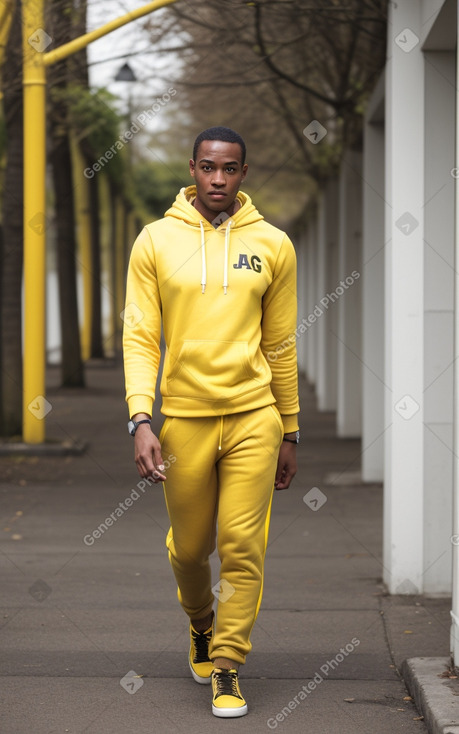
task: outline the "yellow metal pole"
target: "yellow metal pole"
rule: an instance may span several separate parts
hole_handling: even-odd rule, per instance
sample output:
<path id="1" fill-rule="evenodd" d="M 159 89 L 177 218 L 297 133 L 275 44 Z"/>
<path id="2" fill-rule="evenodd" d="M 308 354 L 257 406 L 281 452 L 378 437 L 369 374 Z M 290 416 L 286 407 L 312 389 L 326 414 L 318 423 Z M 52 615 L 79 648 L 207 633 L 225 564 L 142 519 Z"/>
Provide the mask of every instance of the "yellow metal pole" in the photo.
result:
<path id="1" fill-rule="evenodd" d="M 45 234 L 46 224 L 45 175 L 45 90 L 46 78 L 43 60 L 43 47 L 47 40 L 43 30 L 43 0 L 23 0 L 23 74 L 24 98 L 24 299 L 23 419 L 23 440 L 28 443 L 43 443 L 45 435 L 45 417 L 52 407 L 45 397 L 45 276 Z"/>
<path id="2" fill-rule="evenodd" d="M 23 29 L 24 161 L 24 317 L 23 440 L 28 443 L 43 443 L 45 438 L 45 417 L 53 407 L 45 398 L 45 302 L 46 208 L 45 185 L 46 158 L 45 137 L 46 67 L 80 50 L 93 41 L 134 20 L 177 1 L 175 0 L 155 0 L 104 25 L 100 28 L 84 35 L 50 52 L 44 53 L 52 40 L 43 27 L 43 0 L 23 0 L 22 18 Z"/>
<path id="3" fill-rule="evenodd" d="M 177 2 L 175 0 L 155 0 L 120 17 L 105 24 L 99 28 L 69 42 L 45 54 L 44 59 L 46 66 L 53 64 L 80 50 L 99 38 L 109 33 L 130 22 L 146 15 L 158 9 Z"/>

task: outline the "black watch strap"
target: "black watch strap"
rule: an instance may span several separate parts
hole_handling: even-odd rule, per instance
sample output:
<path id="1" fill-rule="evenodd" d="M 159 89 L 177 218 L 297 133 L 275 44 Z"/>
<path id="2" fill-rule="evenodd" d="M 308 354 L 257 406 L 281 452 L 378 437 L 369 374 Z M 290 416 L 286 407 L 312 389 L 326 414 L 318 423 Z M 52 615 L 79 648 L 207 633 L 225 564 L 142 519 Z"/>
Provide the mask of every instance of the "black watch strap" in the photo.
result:
<path id="1" fill-rule="evenodd" d="M 283 441 L 289 442 L 295 444 L 299 444 L 300 437 L 300 433 L 298 429 L 295 433 L 295 437 L 294 439 L 286 437 L 284 434 Z"/>
<path id="2" fill-rule="evenodd" d="M 136 430 L 138 426 L 142 424 L 147 423 L 151 425 L 151 419 L 143 419 L 137 422 L 134 421 L 135 425 Z"/>
<path id="3" fill-rule="evenodd" d="M 142 424 L 147 423 L 151 425 L 151 419 L 143 419 L 139 421 L 135 421 L 131 419 L 128 423 L 128 430 L 131 436 L 135 436 L 138 427 Z"/>

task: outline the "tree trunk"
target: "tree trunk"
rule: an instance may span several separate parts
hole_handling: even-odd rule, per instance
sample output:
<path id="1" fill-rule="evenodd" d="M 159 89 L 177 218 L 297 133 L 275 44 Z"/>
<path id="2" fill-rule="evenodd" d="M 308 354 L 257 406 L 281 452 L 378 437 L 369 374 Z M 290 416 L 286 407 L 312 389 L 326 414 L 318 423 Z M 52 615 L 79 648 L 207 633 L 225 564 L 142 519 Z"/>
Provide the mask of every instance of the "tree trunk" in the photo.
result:
<path id="1" fill-rule="evenodd" d="M 74 205 L 72 179 L 72 163 L 68 128 L 63 134 L 59 134 L 53 126 L 51 158 L 55 193 L 57 244 L 57 255 L 62 356 L 61 361 L 61 382 L 64 387 L 84 387 L 84 372 L 81 352 L 77 297 L 76 247 Z"/>
<path id="2" fill-rule="evenodd" d="M 117 282 L 117 275 L 116 270 L 117 266 L 116 247 L 117 235 L 116 231 L 117 223 L 116 209 L 117 195 L 117 191 L 113 181 L 109 180 L 110 192 L 110 249 L 109 253 L 110 261 L 110 298 L 111 320 L 111 329 L 113 337 L 113 348 L 116 356 L 118 349 L 119 336 L 121 329 L 121 321 L 119 313 L 117 310 L 117 300 L 116 296 Z"/>
<path id="3" fill-rule="evenodd" d="M 1 411 L 0 427 L 2 435 L 9 437 L 22 434 L 22 278 L 23 256 L 23 124 L 22 81 L 22 41 L 21 2 L 17 0 L 15 8 L 10 33 L 5 54 L 5 64 L 2 70 L 3 78 L 3 105 L 6 123 L 7 145 L 7 154 L 3 208 L 3 232 L 1 258 L 0 293 L 0 307 Z"/>
<path id="4" fill-rule="evenodd" d="M 90 214 L 92 266 L 92 310 L 91 333 L 91 357 L 96 358 L 103 358 L 104 354 L 102 330 L 101 280 L 101 247 L 100 230 L 99 207 L 99 186 L 96 174 L 90 181 Z"/>
<path id="5" fill-rule="evenodd" d="M 57 236 L 57 253 L 61 334 L 61 382 L 64 387 L 84 387 L 84 372 L 81 351 L 78 313 L 77 288 L 75 215 L 68 106 L 63 96 L 54 95 L 50 111 L 51 131 L 51 157 L 55 195 L 55 212 Z M 50 7 L 55 40 L 58 46 L 71 40 L 73 0 L 53 0 Z M 68 78 L 67 61 L 65 60 L 53 66 L 50 72 L 53 92 L 65 90 Z"/>

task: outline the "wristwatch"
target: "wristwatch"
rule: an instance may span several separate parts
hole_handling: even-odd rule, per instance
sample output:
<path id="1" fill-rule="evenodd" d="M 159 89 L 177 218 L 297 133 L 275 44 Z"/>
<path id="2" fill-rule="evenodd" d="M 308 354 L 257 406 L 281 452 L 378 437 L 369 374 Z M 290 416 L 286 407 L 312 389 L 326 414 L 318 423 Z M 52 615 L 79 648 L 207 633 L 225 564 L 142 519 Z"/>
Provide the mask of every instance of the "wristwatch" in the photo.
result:
<path id="1" fill-rule="evenodd" d="M 151 425 L 151 419 L 143 419 L 137 422 L 131 419 L 132 420 L 129 420 L 127 425 L 129 434 L 134 437 L 138 426 L 144 423 L 147 423 Z"/>
<path id="2" fill-rule="evenodd" d="M 296 431 L 294 440 L 293 438 L 288 438 L 285 436 L 283 437 L 283 441 L 290 442 L 290 443 L 299 444 L 300 440 L 300 432 L 298 431 Z"/>

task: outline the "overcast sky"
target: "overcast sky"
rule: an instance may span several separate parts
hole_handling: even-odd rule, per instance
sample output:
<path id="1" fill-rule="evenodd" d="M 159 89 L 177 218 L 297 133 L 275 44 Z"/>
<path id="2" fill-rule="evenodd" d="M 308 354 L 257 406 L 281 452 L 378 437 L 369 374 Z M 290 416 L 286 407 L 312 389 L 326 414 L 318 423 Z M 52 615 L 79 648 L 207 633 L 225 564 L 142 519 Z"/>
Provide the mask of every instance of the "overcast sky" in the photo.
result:
<path id="1" fill-rule="evenodd" d="M 147 109 L 155 99 L 167 90 L 169 84 L 161 79 L 155 79 L 155 71 L 161 73 L 162 68 L 164 76 L 172 77 L 174 67 L 173 58 L 152 54 L 152 44 L 146 33 L 142 31 L 142 25 L 145 21 L 145 17 L 124 26 L 92 43 L 88 47 L 88 56 L 90 79 L 90 86 L 105 87 L 113 94 L 122 98 L 124 102 L 123 108 L 126 112 L 129 93 L 131 94 L 135 107 Z M 96 0 L 88 4 L 88 30 L 92 30 L 115 18 L 119 17 L 130 10 L 141 7 L 146 4 L 145 0 L 111 0 L 103 3 Z M 114 77 L 125 62 L 128 62 L 137 78 L 137 82 L 115 82 Z M 126 58 L 110 60 L 125 54 Z M 145 53 L 137 54 L 144 49 Z"/>

